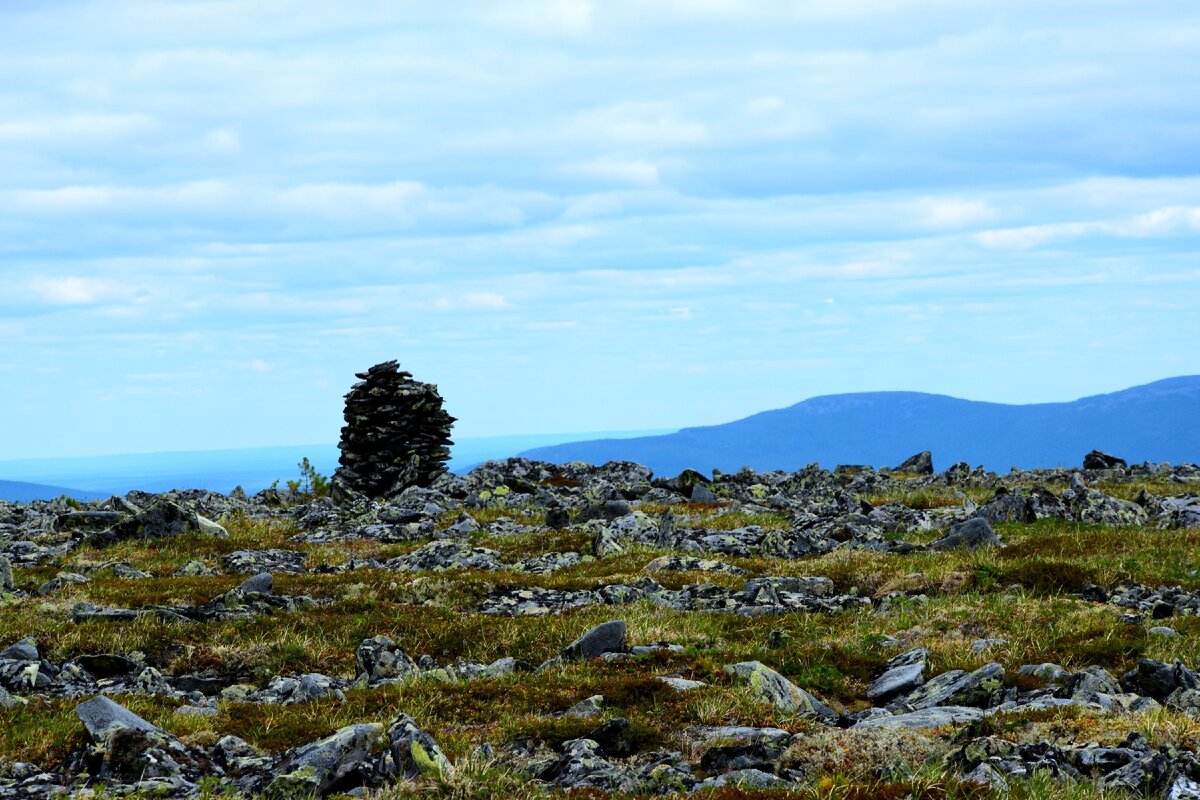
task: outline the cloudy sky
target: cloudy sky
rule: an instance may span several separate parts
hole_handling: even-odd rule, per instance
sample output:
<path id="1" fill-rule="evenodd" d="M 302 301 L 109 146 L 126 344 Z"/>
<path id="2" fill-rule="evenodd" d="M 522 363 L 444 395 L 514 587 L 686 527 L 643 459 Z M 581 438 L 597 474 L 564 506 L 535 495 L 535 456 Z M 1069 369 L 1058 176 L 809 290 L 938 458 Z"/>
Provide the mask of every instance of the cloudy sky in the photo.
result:
<path id="1" fill-rule="evenodd" d="M 1061 401 L 1200 370 L 1200 14 L 1195 0 L 972 0 L 544 0 L 316 3 L 305 0 L 4 0 L 0 19 L 0 459 L 336 441 L 343 395 L 357 370 L 391 357 L 441 388 L 463 436 L 656 428 L 720 422 L 824 393 L 902 388 L 1007 402 Z"/>

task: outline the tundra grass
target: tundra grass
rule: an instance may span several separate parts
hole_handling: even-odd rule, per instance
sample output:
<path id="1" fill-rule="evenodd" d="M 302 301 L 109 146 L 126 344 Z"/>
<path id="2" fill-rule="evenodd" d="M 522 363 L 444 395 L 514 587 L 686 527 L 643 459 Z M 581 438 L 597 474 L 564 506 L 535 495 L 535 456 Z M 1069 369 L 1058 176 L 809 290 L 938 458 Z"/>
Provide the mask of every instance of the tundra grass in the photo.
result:
<path id="1" fill-rule="evenodd" d="M 930 649 L 933 673 L 998 661 L 1012 677 L 1022 664 L 1052 661 L 1071 669 L 1097 664 L 1119 675 L 1143 656 L 1200 665 L 1200 619 L 1169 619 L 1180 638 L 1158 638 L 1121 620 L 1121 610 L 1071 596 L 1092 582 L 1108 587 L 1127 581 L 1200 587 L 1200 531 L 1116 528 L 1051 521 L 996 526 L 1007 547 L 994 551 L 894 555 L 849 550 L 801 560 L 716 557 L 748 573 L 656 572 L 651 576 L 670 588 L 704 582 L 736 588 L 749 576 L 806 575 L 830 577 L 839 591 L 875 597 L 903 593 L 886 614 L 871 608 L 833 615 L 799 613 L 749 619 L 718 613 L 677 611 L 642 602 L 626 606 L 587 607 L 556 616 L 508 618 L 478 614 L 479 603 L 494 590 L 525 586 L 579 590 L 644 578 L 647 563 L 668 551 L 635 547 L 543 576 L 510 571 L 406 573 L 367 569 L 337 574 L 276 575 L 276 592 L 311 596 L 320 602 L 315 609 L 203 624 L 167 623 L 147 615 L 131 622 L 73 623 L 70 610 L 80 601 L 119 607 L 203 603 L 241 582 L 239 576 L 173 577 L 174 570 L 194 559 L 219 568 L 221 556 L 234 550 L 280 548 L 306 552 L 309 566 L 369 558 L 389 559 L 423 544 L 356 541 L 331 545 L 299 545 L 292 525 L 237 516 L 224 520 L 229 538 L 186 537 L 79 549 L 60 565 L 16 570 L 18 587 L 31 591 L 63 569 L 90 573 L 92 582 L 0 605 L 0 646 L 31 635 L 45 657 L 58 662 L 86 653 L 139 653 L 168 675 L 204 671 L 264 684 L 274 675 L 313 672 L 353 679 L 355 646 L 366 637 L 388 635 L 413 656 L 430 655 L 441 664 L 512 657 L 532 669 L 591 626 L 615 617 L 627 620 L 632 643 L 665 641 L 683 645 L 683 652 L 456 683 L 424 678 L 396 687 L 352 688 L 343 704 L 327 700 L 286 707 L 224 701 L 213 718 L 178 715 L 176 701 L 132 696 L 120 699 L 134 711 L 188 741 L 210 743 L 231 732 L 272 753 L 303 744 L 355 722 L 380 721 L 402 711 L 414 716 L 466 770 L 448 783 L 404 787 L 379 796 L 547 797 L 551 794 L 468 757 L 477 745 L 522 737 L 554 744 L 586 733 L 601 720 L 565 720 L 556 714 L 590 695 L 605 695 L 605 717 L 626 716 L 641 747 L 691 748 L 686 731 L 702 724 L 774 725 L 802 733 L 811 723 L 781 715 L 732 683 L 721 667 L 735 661 L 762 660 L 834 706 L 851 712 L 866 707 L 866 685 L 873 671 L 897 651 L 887 640 Z M 1134 717 L 1095 717 L 1069 709 L 994 721 L 1005 736 L 1072 741 L 1118 741 L 1135 729 L 1159 743 L 1195 748 L 1200 741 L 1200 723 L 1169 711 Z M 73 699 L 35 699 L 26 707 L 0 710 L 0 759 L 55 766 L 83 742 Z M 936 771 L 889 779 L 834 773 L 784 795 L 800 797 L 976 797 L 980 792 Z M 507 563 L 556 549 L 591 553 L 589 534 L 562 530 L 535 535 L 473 535 L 472 544 L 496 549 Z M 785 529 L 792 523 L 785 514 L 732 512 L 721 506 L 673 508 L 679 526 L 726 529 L 748 525 Z M 1096 787 L 1036 780 L 1014 786 L 1010 797 L 1100 797 Z M 540 522 L 538 510 L 482 509 L 477 521 Z M 679 695 L 656 678 L 663 674 L 705 681 L 702 689 Z M 152 576 L 125 581 L 98 567 L 120 560 Z M 1004 640 L 979 653 L 970 646 L 979 638 Z M 781 796 L 727 789 L 719 797 Z M 928 542 L 929 533 L 899 536 Z"/>

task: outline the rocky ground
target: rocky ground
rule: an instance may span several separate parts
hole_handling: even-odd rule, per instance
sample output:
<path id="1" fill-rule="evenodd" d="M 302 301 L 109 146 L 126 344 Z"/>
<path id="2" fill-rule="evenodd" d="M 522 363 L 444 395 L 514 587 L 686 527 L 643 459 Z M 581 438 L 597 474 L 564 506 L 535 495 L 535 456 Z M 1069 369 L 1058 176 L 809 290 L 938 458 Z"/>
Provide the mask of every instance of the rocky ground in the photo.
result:
<path id="1" fill-rule="evenodd" d="M 90 792 L 107 796 L 360 796 L 543 797 L 573 791 L 630 795 L 795 795 L 814 798 L 1200 796 L 1200 468 L 1149 464 L 1132 467 L 1091 453 L 1084 469 L 991 474 L 959 464 L 935 475 L 926 456 L 890 472 L 861 467 L 657 478 L 633 463 L 557 466 L 520 460 L 494 462 L 381 503 L 340 491 L 341 502 L 269 490 L 251 497 L 196 491 L 129 495 L 86 505 L 65 501 L 0 505 L 0 799 Z"/>

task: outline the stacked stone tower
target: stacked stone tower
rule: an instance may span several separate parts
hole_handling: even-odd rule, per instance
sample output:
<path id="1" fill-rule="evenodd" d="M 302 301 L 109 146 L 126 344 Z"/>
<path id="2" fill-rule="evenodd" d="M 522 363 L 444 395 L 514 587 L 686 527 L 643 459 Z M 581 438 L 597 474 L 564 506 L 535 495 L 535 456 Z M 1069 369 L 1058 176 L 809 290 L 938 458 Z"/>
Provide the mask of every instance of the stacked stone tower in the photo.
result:
<path id="1" fill-rule="evenodd" d="M 399 369 L 398 361 L 387 361 L 355 375 L 360 379 L 346 396 L 344 417 L 346 424 L 341 430 L 339 468 L 334 476 L 348 486 L 373 498 L 392 496 L 411 486 L 427 486 L 445 472 L 451 444 L 450 433 L 455 419 L 446 412 L 436 386 L 413 380 L 411 373 Z"/>

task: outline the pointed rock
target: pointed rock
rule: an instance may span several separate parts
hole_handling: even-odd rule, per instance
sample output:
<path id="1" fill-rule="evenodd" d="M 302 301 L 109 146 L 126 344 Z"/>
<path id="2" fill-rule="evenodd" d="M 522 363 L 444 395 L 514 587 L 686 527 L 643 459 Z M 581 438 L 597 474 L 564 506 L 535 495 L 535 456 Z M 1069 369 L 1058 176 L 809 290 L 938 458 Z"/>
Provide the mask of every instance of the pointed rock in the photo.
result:
<path id="1" fill-rule="evenodd" d="M 626 637 L 627 629 L 625 620 L 613 620 L 595 626 L 562 650 L 559 658 L 564 661 L 584 660 L 598 657 L 607 653 L 626 651 Z"/>
<path id="2" fill-rule="evenodd" d="M 747 683 L 753 692 L 759 699 L 772 705 L 781 711 L 802 716 L 814 717 L 823 721 L 832 723 L 838 721 L 839 715 L 811 694 L 797 686 L 775 670 L 757 661 L 749 661 L 724 666 L 724 671 Z"/>

